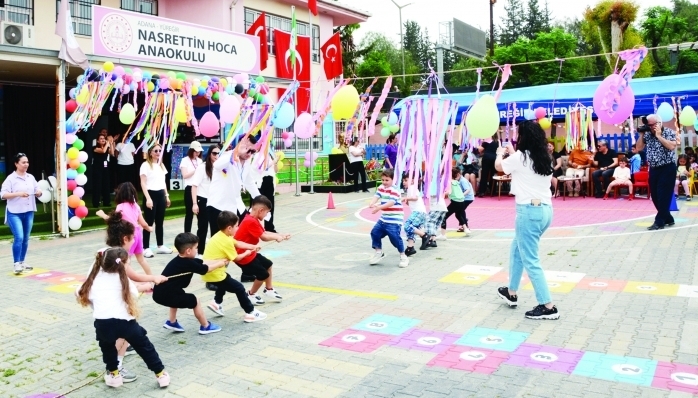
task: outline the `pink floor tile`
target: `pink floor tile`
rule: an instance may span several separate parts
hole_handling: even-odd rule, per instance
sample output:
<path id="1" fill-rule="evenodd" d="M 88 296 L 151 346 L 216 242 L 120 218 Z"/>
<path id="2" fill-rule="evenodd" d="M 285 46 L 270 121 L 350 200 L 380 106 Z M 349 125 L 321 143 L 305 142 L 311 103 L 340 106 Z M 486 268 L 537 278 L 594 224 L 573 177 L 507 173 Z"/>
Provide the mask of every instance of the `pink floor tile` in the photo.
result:
<path id="1" fill-rule="evenodd" d="M 591 290 L 608 291 L 619 292 L 623 291 L 628 281 L 613 280 L 594 278 L 584 278 L 576 285 L 575 289 Z"/>
<path id="2" fill-rule="evenodd" d="M 337 348 L 345 350 L 363 353 L 370 353 L 374 351 L 392 340 L 396 336 L 379 334 L 363 331 L 348 329 L 318 344 L 320 345 Z"/>
<path id="3" fill-rule="evenodd" d="M 495 372 L 501 364 L 509 358 L 509 353 L 507 352 L 490 350 L 481 348 L 474 348 L 466 346 L 451 346 L 445 351 L 438 355 L 429 362 L 426 366 L 442 367 L 486 374 L 491 374 Z"/>
<path id="4" fill-rule="evenodd" d="M 657 366 L 652 384 L 653 387 L 681 391 L 693 394 L 698 394 L 698 366 L 664 362 L 659 362 Z"/>
<path id="5" fill-rule="evenodd" d="M 487 280 L 490 282 L 494 282 L 508 284 L 509 282 L 509 274 L 506 272 L 502 271 L 494 275 Z M 522 286 L 529 283 L 530 281 L 528 277 L 525 274 L 522 276 L 521 285 Z"/>

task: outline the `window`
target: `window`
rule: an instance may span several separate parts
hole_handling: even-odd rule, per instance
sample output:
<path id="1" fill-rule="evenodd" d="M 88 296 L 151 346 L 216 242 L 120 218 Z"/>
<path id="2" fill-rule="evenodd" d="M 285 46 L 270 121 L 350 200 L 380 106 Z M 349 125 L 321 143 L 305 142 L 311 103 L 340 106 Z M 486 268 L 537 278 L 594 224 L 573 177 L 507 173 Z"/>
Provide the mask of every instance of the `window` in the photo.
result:
<path id="1" fill-rule="evenodd" d="M 121 0 L 121 9 L 131 11 L 137 12 L 145 14 L 157 16 L 158 14 L 158 0 Z"/>
<path id="2" fill-rule="evenodd" d="M 291 19 L 266 13 L 267 41 L 269 54 L 275 55 L 273 35 L 273 29 L 278 29 L 287 32 L 291 32 Z M 316 63 L 320 63 L 320 34 L 318 25 L 313 25 L 312 28 L 311 46 L 312 62 Z M 245 32 L 250 27 L 262 12 L 245 8 Z M 301 22 L 297 20 L 297 34 L 300 36 L 310 36 L 308 27 L 308 23 Z"/>
<path id="3" fill-rule="evenodd" d="M 34 24 L 34 15 L 33 0 L 4 0 L 5 6 L 0 8 L 0 20 L 19 24 L 32 25 Z"/>
<path id="4" fill-rule="evenodd" d="M 91 36 L 92 30 L 92 5 L 99 5 L 101 4 L 100 0 L 70 0 L 69 3 L 70 11 L 72 19 L 73 30 L 76 35 Z M 58 8 L 60 5 L 60 1 L 56 0 L 56 15 L 58 15 Z"/>

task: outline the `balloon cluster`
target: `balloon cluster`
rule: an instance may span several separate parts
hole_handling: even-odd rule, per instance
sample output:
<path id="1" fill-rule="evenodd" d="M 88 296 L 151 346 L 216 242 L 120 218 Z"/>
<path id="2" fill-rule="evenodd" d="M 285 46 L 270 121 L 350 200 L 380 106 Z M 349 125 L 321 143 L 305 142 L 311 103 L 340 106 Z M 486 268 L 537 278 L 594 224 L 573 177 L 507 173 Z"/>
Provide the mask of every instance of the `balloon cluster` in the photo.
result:
<path id="1" fill-rule="evenodd" d="M 382 124 L 381 132 L 381 136 L 388 137 L 392 133 L 396 133 L 400 130 L 400 126 L 398 124 L 398 116 L 394 112 L 390 112 L 389 116 L 386 116 L 381 119 L 381 126 Z"/>
<path id="2" fill-rule="evenodd" d="M 307 168 L 309 168 L 314 167 L 319 156 L 317 152 L 313 152 L 312 154 L 309 152 L 305 152 L 304 157 L 304 161 L 303 165 Z"/>
<path id="3" fill-rule="evenodd" d="M 685 106 L 679 115 L 679 123 L 684 126 L 694 126 L 694 128 L 698 129 L 698 122 L 694 108 L 690 106 Z M 663 102 L 657 109 L 657 114 L 661 119 L 663 123 L 667 123 L 674 119 L 675 115 L 675 111 L 671 104 L 667 102 Z"/>
<path id="4" fill-rule="evenodd" d="M 353 118 L 355 114 L 360 101 L 360 97 L 356 88 L 352 85 L 347 85 L 338 90 L 332 98 L 331 103 L 331 108 L 334 120 L 347 120 Z"/>
<path id="5" fill-rule="evenodd" d="M 88 154 L 84 150 L 84 142 L 74 133 L 66 133 L 67 152 L 66 150 L 67 168 L 66 174 L 67 178 L 67 188 L 70 193 L 68 197 L 68 212 L 69 218 L 68 227 L 72 230 L 77 230 L 81 228 L 83 219 L 88 215 L 88 209 L 82 199 L 85 193 L 84 186 L 87 181 L 87 176 L 85 175 L 86 167 L 85 163 L 88 158 Z"/>

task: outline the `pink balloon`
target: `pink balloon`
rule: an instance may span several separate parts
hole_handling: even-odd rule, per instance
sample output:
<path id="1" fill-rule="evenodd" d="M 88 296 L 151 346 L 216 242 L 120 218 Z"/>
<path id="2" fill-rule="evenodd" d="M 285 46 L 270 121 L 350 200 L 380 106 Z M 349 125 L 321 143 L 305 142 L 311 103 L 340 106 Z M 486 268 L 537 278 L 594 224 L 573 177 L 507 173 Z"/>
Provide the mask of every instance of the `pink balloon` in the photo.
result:
<path id="1" fill-rule="evenodd" d="M 75 216 L 76 216 L 82 219 L 83 218 L 85 218 L 88 214 L 89 212 L 87 207 L 83 206 L 80 206 L 75 209 Z"/>
<path id="2" fill-rule="evenodd" d="M 311 163 L 307 158 L 304 162 L 304 166 L 307 168 L 310 168 L 311 167 Z"/>
<path id="3" fill-rule="evenodd" d="M 115 66 L 113 70 L 113 74 L 118 77 L 120 77 L 124 75 L 125 73 L 125 71 L 123 67 L 121 66 Z"/>
<path id="4" fill-rule="evenodd" d="M 294 132 L 299 139 L 306 139 L 312 137 L 315 131 L 315 126 L 313 122 L 312 117 L 309 113 L 304 112 L 299 115 L 296 119 L 294 126 Z"/>
<path id="5" fill-rule="evenodd" d="M 159 87 L 162 91 L 163 90 L 170 88 L 170 86 L 169 79 L 165 78 L 163 78 L 159 80 Z"/>
<path id="6" fill-rule="evenodd" d="M 624 86 L 623 92 L 620 96 L 618 104 L 614 105 L 614 100 L 618 95 L 619 88 L 623 87 L 623 80 L 618 74 L 612 74 L 605 79 L 599 86 L 596 91 L 593 100 L 594 112 L 600 120 L 608 124 L 616 124 L 624 122 L 631 116 L 635 103 L 635 97 L 631 87 L 628 85 Z"/>
<path id="7" fill-rule="evenodd" d="M 85 193 L 84 188 L 80 187 L 76 187 L 73 191 L 73 195 L 74 194 L 81 198 L 83 197 Z"/>
<path id="8" fill-rule="evenodd" d="M 74 134 L 66 134 L 66 142 L 68 145 L 72 145 L 77 139 L 77 136 Z"/>
<path id="9" fill-rule="evenodd" d="M 283 141 L 285 148 L 290 148 L 293 144 L 293 140 L 291 139 L 287 139 Z"/>
<path id="10" fill-rule="evenodd" d="M 199 122 L 199 129 L 202 135 L 208 138 L 215 137 L 219 132 L 219 128 L 220 124 L 214 113 L 210 111 L 207 111 Z"/>
<path id="11" fill-rule="evenodd" d="M 283 132 L 282 134 L 282 138 L 283 140 L 287 140 L 289 136 L 289 133 L 287 132 Z"/>
<path id="12" fill-rule="evenodd" d="M 220 103 L 220 113 L 221 121 L 227 123 L 233 123 L 236 118 L 240 112 L 241 105 L 238 99 L 234 96 L 228 96 Z"/>
<path id="13" fill-rule="evenodd" d="M 243 75 L 242 74 L 238 74 L 234 76 L 233 79 L 236 83 L 241 84 L 243 83 L 245 79 Z"/>
<path id="14" fill-rule="evenodd" d="M 535 109 L 535 115 L 536 119 L 540 119 L 545 117 L 546 115 L 546 109 L 542 107 L 539 107 Z"/>

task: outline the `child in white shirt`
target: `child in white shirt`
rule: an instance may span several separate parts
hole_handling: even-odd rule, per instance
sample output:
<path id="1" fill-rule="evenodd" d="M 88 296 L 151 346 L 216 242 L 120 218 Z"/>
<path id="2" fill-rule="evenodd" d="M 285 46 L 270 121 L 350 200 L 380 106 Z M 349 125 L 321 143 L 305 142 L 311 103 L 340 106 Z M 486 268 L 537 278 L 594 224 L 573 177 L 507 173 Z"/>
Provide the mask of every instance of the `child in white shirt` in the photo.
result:
<path id="1" fill-rule="evenodd" d="M 428 249 L 429 237 L 423 229 L 426 222 L 427 213 L 420 189 L 419 191 L 418 181 L 410 180 L 406 174 L 403 178 L 403 186 L 408 187 L 406 195 L 403 199 L 403 204 L 408 204 L 411 211 L 410 217 L 405 222 L 403 227 L 407 237 L 407 247 L 405 251 L 406 256 L 410 256 L 417 253 L 414 247 L 415 241 L 415 235 L 420 236 L 422 240 L 420 250 Z"/>
<path id="2" fill-rule="evenodd" d="M 628 187 L 629 193 L 629 200 L 632 201 L 633 199 L 633 185 L 631 181 L 631 173 L 626 159 L 619 160 L 619 165 L 614 171 L 613 176 L 614 180 L 608 185 L 607 190 L 603 198 L 605 200 L 607 199 L 610 192 L 617 186 L 624 186 Z"/>

